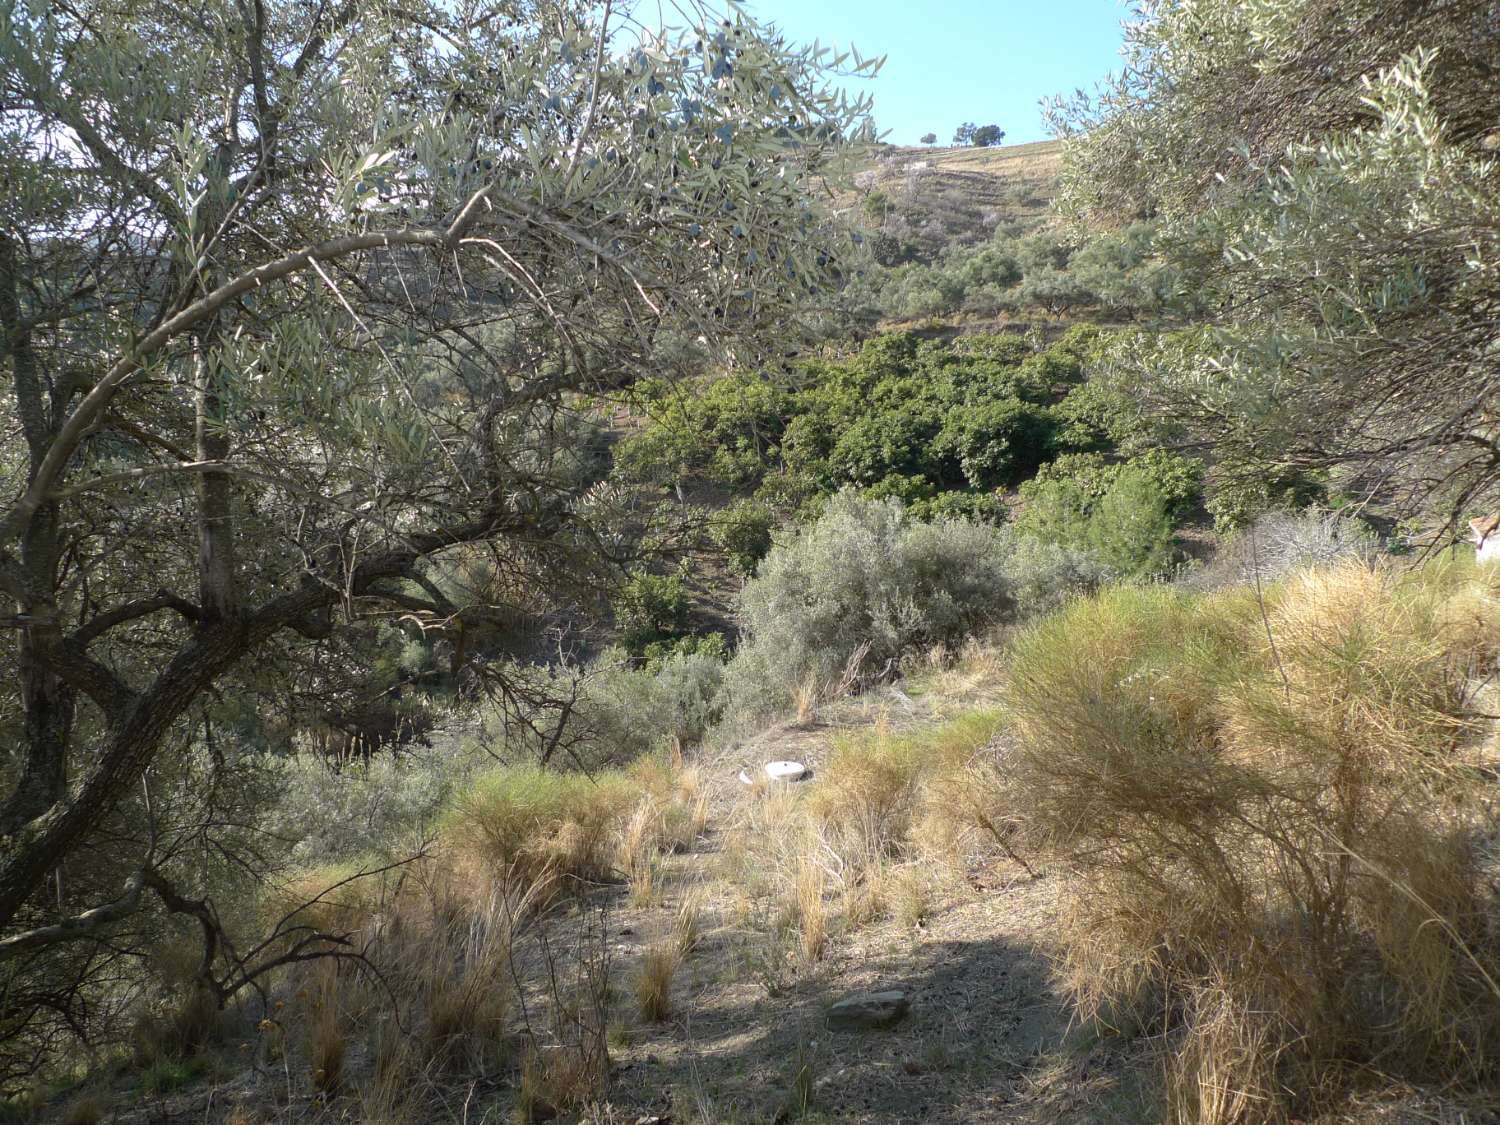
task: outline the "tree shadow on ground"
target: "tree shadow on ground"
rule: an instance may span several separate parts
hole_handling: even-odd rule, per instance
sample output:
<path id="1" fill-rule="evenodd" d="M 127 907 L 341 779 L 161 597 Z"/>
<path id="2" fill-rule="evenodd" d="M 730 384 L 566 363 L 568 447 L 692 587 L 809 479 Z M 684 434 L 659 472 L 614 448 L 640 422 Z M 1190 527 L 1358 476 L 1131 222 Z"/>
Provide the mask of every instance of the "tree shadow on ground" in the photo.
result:
<path id="1" fill-rule="evenodd" d="M 1005 935 L 973 938 L 915 934 L 910 941 L 863 960 L 848 951 L 799 976 L 780 994 L 715 980 L 688 962 L 682 969 L 678 1018 L 662 1026 L 641 1029 L 642 1039 L 621 1054 L 609 1100 L 626 1116 L 672 1113 L 674 1122 L 764 1122 L 799 1119 L 877 1123 L 914 1122 L 1145 1122 L 1161 1119 L 1153 1088 L 1156 1069 L 1146 1045 L 1075 1026 L 1065 999 L 1057 992 L 1046 956 L 1034 946 Z M 826 1021 L 827 1006 L 844 994 L 880 988 L 898 988 L 908 994 L 912 1012 L 889 1030 L 830 1031 Z M 720 964 L 743 950 L 700 951 L 696 965 Z M 1004 894 L 969 905 L 976 913 L 1007 908 Z M 718 937 L 753 948 L 751 938 Z"/>

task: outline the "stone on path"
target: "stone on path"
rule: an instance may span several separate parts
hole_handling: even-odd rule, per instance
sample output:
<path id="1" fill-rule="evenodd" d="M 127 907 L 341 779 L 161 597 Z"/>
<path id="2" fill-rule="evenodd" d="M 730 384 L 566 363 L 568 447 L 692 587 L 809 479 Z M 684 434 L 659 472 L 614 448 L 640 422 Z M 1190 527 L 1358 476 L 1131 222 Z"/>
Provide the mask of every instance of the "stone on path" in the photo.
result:
<path id="1" fill-rule="evenodd" d="M 910 1010 L 910 1003 L 905 993 L 898 990 L 883 991 L 855 994 L 844 998 L 833 1004 L 828 1013 L 828 1026 L 838 1029 L 857 1030 L 889 1027 L 904 1018 Z"/>

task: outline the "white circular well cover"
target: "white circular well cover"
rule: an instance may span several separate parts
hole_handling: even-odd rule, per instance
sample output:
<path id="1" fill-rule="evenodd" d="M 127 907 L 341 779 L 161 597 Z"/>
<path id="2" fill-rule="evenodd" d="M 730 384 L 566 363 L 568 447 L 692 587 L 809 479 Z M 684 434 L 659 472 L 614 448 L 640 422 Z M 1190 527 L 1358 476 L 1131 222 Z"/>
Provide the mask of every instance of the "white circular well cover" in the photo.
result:
<path id="1" fill-rule="evenodd" d="M 782 760 L 770 762 L 764 767 L 767 776 L 773 780 L 780 780 L 789 781 L 800 780 L 806 776 L 808 769 L 800 762 Z"/>
<path id="2" fill-rule="evenodd" d="M 771 781 L 798 781 L 803 779 L 807 776 L 808 770 L 802 763 L 791 761 L 774 761 L 764 765 L 764 772 Z M 738 776 L 740 782 L 748 786 L 754 784 L 754 780 L 748 770 L 741 770 Z"/>

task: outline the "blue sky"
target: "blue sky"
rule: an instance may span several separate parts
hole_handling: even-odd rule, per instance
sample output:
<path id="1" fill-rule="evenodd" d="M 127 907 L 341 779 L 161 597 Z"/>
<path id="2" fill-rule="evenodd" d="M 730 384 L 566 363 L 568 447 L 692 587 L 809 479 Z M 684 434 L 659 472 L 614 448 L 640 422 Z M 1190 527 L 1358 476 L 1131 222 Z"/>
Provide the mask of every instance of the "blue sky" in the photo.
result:
<path id="1" fill-rule="evenodd" d="M 744 8 L 759 20 L 779 24 L 795 41 L 854 44 L 863 55 L 888 55 L 884 68 L 873 82 L 856 84 L 874 92 L 876 122 L 892 144 L 914 144 L 925 132 L 937 132 L 941 144 L 949 143 L 955 128 L 964 120 L 997 124 L 1006 131 L 1006 144 L 1047 138 L 1037 103 L 1044 96 L 1090 87 L 1119 65 L 1120 24 L 1130 13 L 1120 0 L 744 0 Z"/>

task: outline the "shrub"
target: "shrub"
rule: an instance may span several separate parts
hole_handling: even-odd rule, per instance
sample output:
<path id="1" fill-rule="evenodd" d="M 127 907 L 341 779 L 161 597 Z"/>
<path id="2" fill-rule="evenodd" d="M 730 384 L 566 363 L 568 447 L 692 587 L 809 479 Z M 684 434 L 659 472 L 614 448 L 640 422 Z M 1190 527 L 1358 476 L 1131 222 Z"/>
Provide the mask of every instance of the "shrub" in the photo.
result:
<path id="1" fill-rule="evenodd" d="M 715 543 L 724 551 L 733 570 L 742 576 L 749 577 L 772 546 L 773 515 L 768 507 L 752 500 L 740 500 L 718 513 L 711 524 L 711 534 Z"/>
<path id="2" fill-rule="evenodd" d="M 1086 545 L 1088 537 L 1088 521 L 1095 502 L 1088 489 L 1093 483 L 1089 477 L 1079 479 L 1069 476 L 1049 475 L 1026 482 L 1018 491 L 1025 505 L 1015 524 L 1017 532 L 1040 542 L 1078 549 Z"/>
<path id="3" fill-rule="evenodd" d="M 1202 596 L 1161 588 L 1118 588 L 1042 622 L 1016 645 L 1007 700 L 1018 742 L 1007 771 L 995 778 L 1031 843 L 1079 872 L 1071 890 L 1064 971 L 1085 1016 L 1128 1013 L 1172 1027 L 1174 1099 L 1181 1119 L 1228 1123 L 1316 1116 L 1317 1105 L 1369 1072 L 1448 1084 L 1492 1079 L 1500 1023 L 1500 942 L 1483 921 L 1500 905 L 1478 862 L 1488 816 L 1454 750 L 1479 733 L 1466 703 L 1472 674 L 1494 666 L 1500 605 L 1492 585 L 1453 565 L 1401 575 L 1349 565 L 1300 575 L 1267 592 L 1264 606 L 1244 588 Z"/>
<path id="4" fill-rule="evenodd" d="M 970 486 L 977 489 L 987 489 L 1003 485 L 1012 485 L 1029 476 L 1054 452 L 1053 441 L 1056 425 L 1049 411 L 1016 398 L 991 400 L 977 405 L 965 405 L 948 411 L 933 449 L 955 458 Z"/>
<path id="5" fill-rule="evenodd" d="M 106 1109 L 102 1100 L 96 1095 L 84 1095 L 70 1104 L 63 1117 L 63 1125 L 101 1125 L 105 1118 Z"/>
<path id="6" fill-rule="evenodd" d="M 387 865 L 382 859 L 372 857 L 365 863 L 349 860 L 294 870 L 266 886 L 261 897 L 261 910 L 266 927 L 274 927 L 281 923 L 284 932 L 301 934 L 306 926 L 323 933 L 339 935 L 364 929 L 398 893 L 400 874 L 380 870 Z"/>
<path id="7" fill-rule="evenodd" d="M 1154 576 L 1163 573 L 1171 564 L 1174 554 L 1172 543 L 1173 527 L 1168 498 L 1148 473 L 1127 465 L 1095 506 L 1088 522 L 1085 542 L 1101 564 L 1117 574 L 1129 576 Z"/>
<path id="8" fill-rule="evenodd" d="M 479 709 L 481 732 L 476 740 L 458 734 L 454 739 L 466 752 L 462 777 L 469 780 L 477 769 L 498 759 L 605 770 L 622 766 L 667 744 L 694 744 L 716 720 L 726 647 L 720 633 L 679 638 L 649 646 L 638 658 L 620 648 L 605 649 L 585 668 L 510 665 L 504 673 L 511 688 L 510 698 L 491 701 Z"/>
<path id="9" fill-rule="evenodd" d="M 882 670 L 912 648 L 957 640 L 1005 614 L 1010 607 L 1006 568 L 1010 540 L 999 529 L 956 521 L 933 524 L 912 523 L 898 500 L 871 501 L 846 492 L 833 499 L 823 516 L 789 543 L 775 547 L 740 595 L 739 609 L 744 635 L 739 652 L 726 670 L 726 687 L 735 706 L 758 712 L 786 705 L 798 684 L 832 685 L 847 671 L 861 675 Z"/>
<path id="10" fill-rule="evenodd" d="M 740 572 L 748 574 L 770 544 L 771 508 L 792 509 L 852 485 L 911 504 L 918 501 L 993 506 L 990 490 L 1025 479 L 1061 448 L 1109 448 L 1112 438 L 1079 393 L 1085 369 L 1102 350 L 1098 333 L 1073 329 L 1051 347 L 1034 349 L 1016 334 L 977 335 L 953 341 L 924 341 L 906 332 L 873 337 L 851 356 L 801 360 L 790 373 L 743 371 L 703 383 L 658 405 L 651 426 L 620 444 L 619 463 L 624 474 L 665 484 L 696 474 L 742 494 L 752 491 L 759 507 L 744 499 L 710 519 L 709 532 Z M 964 261 L 960 288 L 934 289 L 935 299 L 910 310 L 921 315 L 958 307 L 961 286 L 1009 294 L 1016 266 L 1011 252 L 991 246 Z M 889 291 L 912 295 L 928 291 L 926 267 L 901 272 Z M 660 626 L 648 616 L 643 624 L 647 631 Z M 636 609 L 625 605 L 622 624 Z"/>
<path id="11" fill-rule="evenodd" d="M 597 664 L 579 703 L 579 720 L 596 746 L 595 761 L 625 764 L 668 743 L 690 744 L 699 740 L 719 717 L 719 694 L 724 672 L 723 638 L 713 635 L 719 641 L 680 647 L 664 656 L 657 656 L 644 668 L 633 668 L 607 651 Z"/>
<path id="12" fill-rule="evenodd" d="M 621 644 L 633 654 L 640 655 L 651 644 L 678 637 L 685 631 L 689 609 L 688 594 L 680 577 L 656 575 L 642 572 L 630 576 L 616 594 L 613 607 Z"/>
<path id="13" fill-rule="evenodd" d="M 857 864 L 885 858 L 900 858 L 910 853 L 914 827 L 934 815 L 966 817 L 960 807 L 951 803 L 950 780 L 965 775 L 1001 727 L 997 712 L 978 711 L 941 725 L 898 736 L 881 727 L 871 734 L 844 736 L 838 739 L 816 786 L 807 796 L 807 811 L 845 861 Z M 947 810 L 932 807 L 937 795 Z"/>
<path id="14" fill-rule="evenodd" d="M 1372 563 L 1379 553 L 1379 542 L 1369 527 L 1356 517 L 1339 512 L 1310 509 L 1299 512 L 1269 512 L 1237 532 L 1221 549 L 1214 562 L 1193 579 L 1193 585 L 1205 588 L 1228 584 L 1273 583 L 1300 569 L 1344 562 Z"/>
<path id="15" fill-rule="evenodd" d="M 349 763 L 335 773 L 321 756 L 307 754 L 288 759 L 269 759 L 280 787 L 280 798 L 273 806 L 267 828 L 281 839 L 295 841 L 290 855 L 294 863 L 309 868 L 336 863 L 352 855 L 395 857 L 408 852 L 429 834 L 453 794 L 471 780 L 481 753 L 454 740 L 434 738 L 431 747 L 413 746 L 404 754 L 382 753 Z"/>
<path id="16" fill-rule="evenodd" d="M 1080 454 L 1065 457 L 1019 489 L 1026 506 L 1017 522 L 1017 530 L 1037 540 L 1077 550 L 1087 550 L 1101 567 L 1122 577 L 1149 577 L 1163 573 L 1173 561 L 1173 516 L 1191 490 L 1193 468 L 1179 459 L 1144 458 L 1117 465 L 1107 464 L 1098 454 Z"/>
<path id="17" fill-rule="evenodd" d="M 1249 469 L 1232 461 L 1221 461 L 1209 475 L 1206 509 L 1214 519 L 1216 530 L 1222 535 L 1227 535 L 1247 526 L 1263 515 L 1277 511 L 1291 511 L 1326 502 L 1328 498 L 1326 481 L 1321 474 L 1288 470 L 1267 472 L 1264 468 Z"/>

